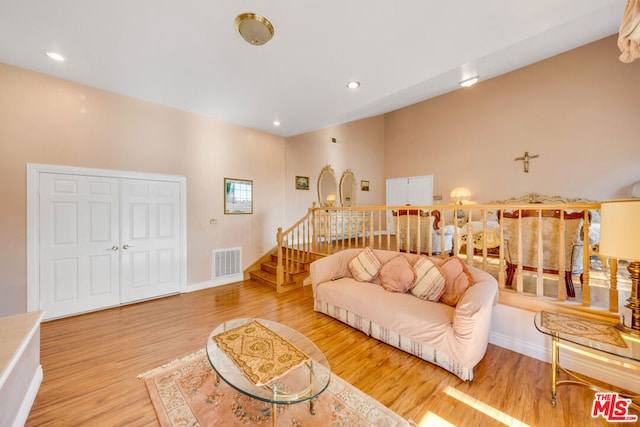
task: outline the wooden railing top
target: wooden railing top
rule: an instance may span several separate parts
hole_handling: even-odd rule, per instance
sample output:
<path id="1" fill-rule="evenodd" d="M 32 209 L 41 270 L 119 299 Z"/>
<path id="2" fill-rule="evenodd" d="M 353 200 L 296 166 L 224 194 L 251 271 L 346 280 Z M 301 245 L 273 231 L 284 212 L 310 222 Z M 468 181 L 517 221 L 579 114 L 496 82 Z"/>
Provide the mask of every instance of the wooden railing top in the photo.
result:
<path id="1" fill-rule="evenodd" d="M 364 210 L 454 210 L 548 210 L 563 210 L 567 211 L 574 210 L 596 210 L 600 209 L 600 203 L 596 202 L 592 203 L 555 203 L 551 204 L 543 203 L 538 203 L 498 204 L 467 204 L 457 205 L 453 204 L 439 205 L 403 205 L 393 206 L 367 205 L 347 207 L 311 207 L 312 210 L 320 211 L 337 210 L 335 211 Z"/>

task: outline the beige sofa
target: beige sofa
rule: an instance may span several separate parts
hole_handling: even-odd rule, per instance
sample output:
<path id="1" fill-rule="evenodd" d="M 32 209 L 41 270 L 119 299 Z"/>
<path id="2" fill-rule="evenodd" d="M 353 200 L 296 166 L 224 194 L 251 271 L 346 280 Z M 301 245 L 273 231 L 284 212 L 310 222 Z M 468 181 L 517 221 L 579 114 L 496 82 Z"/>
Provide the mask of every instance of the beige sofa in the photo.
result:
<path id="1" fill-rule="evenodd" d="M 418 298 L 409 293 L 389 292 L 379 284 L 379 278 L 369 282 L 360 282 L 353 279 L 347 264 L 363 250 L 349 248 L 311 263 L 310 274 L 314 296 L 314 309 L 352 326 L 370 336 L 448 370 L 463 380 L 473 380 L 474 368 L 484 356 L 487 347 L 493 306 L 498 302 L 498 284 L 493 276 L 477 268 L 467 267 L 474 283 L 463 294 L 455 307 L 439 302 L 433 302 Z M 383 264 L 398 256 L 404 256 L 411 264 L 420 255 L 373 249 L 373 253 Z"/>

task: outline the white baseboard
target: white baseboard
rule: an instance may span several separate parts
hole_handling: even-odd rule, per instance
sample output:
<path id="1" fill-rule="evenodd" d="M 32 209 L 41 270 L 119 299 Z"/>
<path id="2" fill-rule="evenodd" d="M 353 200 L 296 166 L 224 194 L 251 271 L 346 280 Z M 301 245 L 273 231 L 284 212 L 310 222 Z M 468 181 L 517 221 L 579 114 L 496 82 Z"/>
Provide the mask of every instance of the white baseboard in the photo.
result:
<path id="1" fill-rule="evenodd" d="M 549 362 L 551 361 L 550 354 L 545 348 L 540 346 L 531 344 L 530 342 L 493 331 L 491 331 L 489 338 L 490 343 L 507 349 L 542 361 Z"/>
<path id="2" fill-rule="evenodd" d="M 43 372 L 42 367 L 40 364 L 35 372 L 19 409 L 13 422 L 13 427 L 21 427 L 25 424 L 39 389 L 43 379 Z"/>
<path id="3" fill-rule="evenodd" d="M 586 356 L 582 356 L 571 351 L 560 349 L 561 366 L 566 369 L 636 393 L 640 393 L 640 372 L 616 366 L 610 363 L 600 362 Z M 534 332 L 543 340 L 527 340 L 491 330 L 489 338 L 490 343 L 548 363 L 551 370 L 551 342 L 549 337 L 543 335 L 539 332 Z M 531 336 L 525 338 L 532 338 Z"/>
<path id="4" fill-rule="evenodd" d="M 190 292 L 197 291 L 210 288 L 243 281 L 244 279 L 243 274 L 236 274 L 238 275 L 229 276 L 223 279 L 219 279 L 206 281 L 187 285 L 187 289 L 186 292 Z"/>

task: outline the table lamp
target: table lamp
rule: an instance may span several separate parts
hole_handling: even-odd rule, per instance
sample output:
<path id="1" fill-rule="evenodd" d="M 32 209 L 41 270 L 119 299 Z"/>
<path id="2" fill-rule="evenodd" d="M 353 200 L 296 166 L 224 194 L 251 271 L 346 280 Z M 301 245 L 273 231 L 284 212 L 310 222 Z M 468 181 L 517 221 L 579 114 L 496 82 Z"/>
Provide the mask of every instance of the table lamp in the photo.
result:
<path id="1" fill-rule="evenodd" d="M 629 261 L 628 271 L 631 277 L 631 293 L 626 306 L 631 312 L 630 322 L 623 318 L 621 328 L 629 332 L 640 335 L 640 301 L 639 297 L 640 275 L 640 199 L 631 199 L 627 200 L 617 200 L 605 201 L 601 203 L 601 217 L 599 250 L 600 255 Z"/>
<path id="2" fill-rule="evenodd" d="M 336 195 L 334 194 L 329 194 L 327 197 L 327 202 L 328 206 L 332 207 L 335 205 L 336 201 Z"/>
<path id="3" fill-rule="evenodd" d="M 456 187 L 451 191 L 450 196 L 451 201 L 455 204 L 465 204 L 464 202 L 471 200 L 471 191 L 464 187 Z"/>

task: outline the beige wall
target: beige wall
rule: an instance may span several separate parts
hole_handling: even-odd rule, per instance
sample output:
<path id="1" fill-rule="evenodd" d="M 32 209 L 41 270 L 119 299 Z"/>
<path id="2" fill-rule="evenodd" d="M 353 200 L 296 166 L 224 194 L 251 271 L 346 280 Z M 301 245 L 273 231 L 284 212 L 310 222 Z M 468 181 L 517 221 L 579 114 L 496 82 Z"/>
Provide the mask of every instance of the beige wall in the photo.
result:
<path id="1" fill-rule="evenodd" d="M 385 115 L 385 177 L 434 174 L 434 194 L 443 194 L 443 203 L 449 203 L 449 192 L 456 186 L 469 187 L 476 201 L 485 202 L 535 192 L 543 194 L 590 198 L 598 200 L 627 197 L 630 185 L 640 180 L 638 162 L 640 155 L 640 61 L 626 65 L 619 61 L 615 37 L 610 37 L 490 80 L 482 81 L 471 88 L 458 90 Z M 531 161 L 529 174 L 523 172 L 523 164 L 515 160 L 526 151 L 541 157 Z"/>
<path id="2" fill-rule="evenodd" d="M 447 204 L 450 189 L 462 185 L 471 188 L 475 200 L 483 202 L 534 192 L 602 200 L 627 196 L 630 186 L 640 178 L 636 163 L 640 156 L 640 84 L 640 63 L 620 64 L 614 36 L 481 83 L 387 114 L 286 138 L 280 137 L 0 64 L 0 240 L 0 316 L 26 310 L 26 210 L 25 163 L 41 163 L 186 175 L 188 198 L 188 283 L 198 283 L 210 279 L 210 250 L 242 245 L 245 267 L 275 245 L 275 230 L 300 218 L 317 198 L 316 181 L 321 168 L 330 163 L 339 177 L 349 167 L 359 180 L 370 180 L 371 192 L 358 192 L 358 205 L 384 205 L 385 178 L 434 174 L 434 195 L 442 194 Z M 222 183 L 224 177 L 254 179 L 254 215 L 223 215 Z M 522 173 L 522 163 L 513 161 L 527 151 L 541 157 L 532 161 L 529 174 Z M 295 190 L 295 175 L 310 176 L 310 191 Z M 218 218 L 218 225 L 209 225 L 209 218 Z M 337 137 L 342 144 L 332 144 L 331 137 Z"/>
<path id="3" fill-rule="evenodd" d="M 318 201 L 317 180 L 322 168 L 329 164 L 334 170 L 339 181 L 345 169 L 351 169 L 354 173 L 360 189 L 360 180 L 370 180 L 370 192 L 357 191 L 357 205 L 385 205 L 384 153 L 384 116 L 376 116 L 371 118 L 360 120 L 307 133 L 286 139 L 286 161 L 287 225 L 291 224 L 305 214 L 313 202 Z M 295 190 L 295 179 L 297 175 L 310 177 L 310 191 Z M 338 144 L 331 142 L 332 136 L 340 140 Z"/>
<path id="4" fill-rule="evenodd" d="M 6 65 L 0 64 L 0 196 L 2 203 L 0 215 L 0 316 L 26 311 L 26 163 L 38 163 L 183 175 L 187 177 L 187 196 L 188 284 L 211 280 L 211 249 L 242 246 L 245 267 L 275 244 L 275 229 L 284 223 L 285 179 L 285 146 L 283 138 L 204 117 L 95 89 Z M 223 180 L 224 176 L 254 180 L 254 215 L 223 215 Z M 218 218 L 218 225 L 209 225 L 209 218 Z"/>

